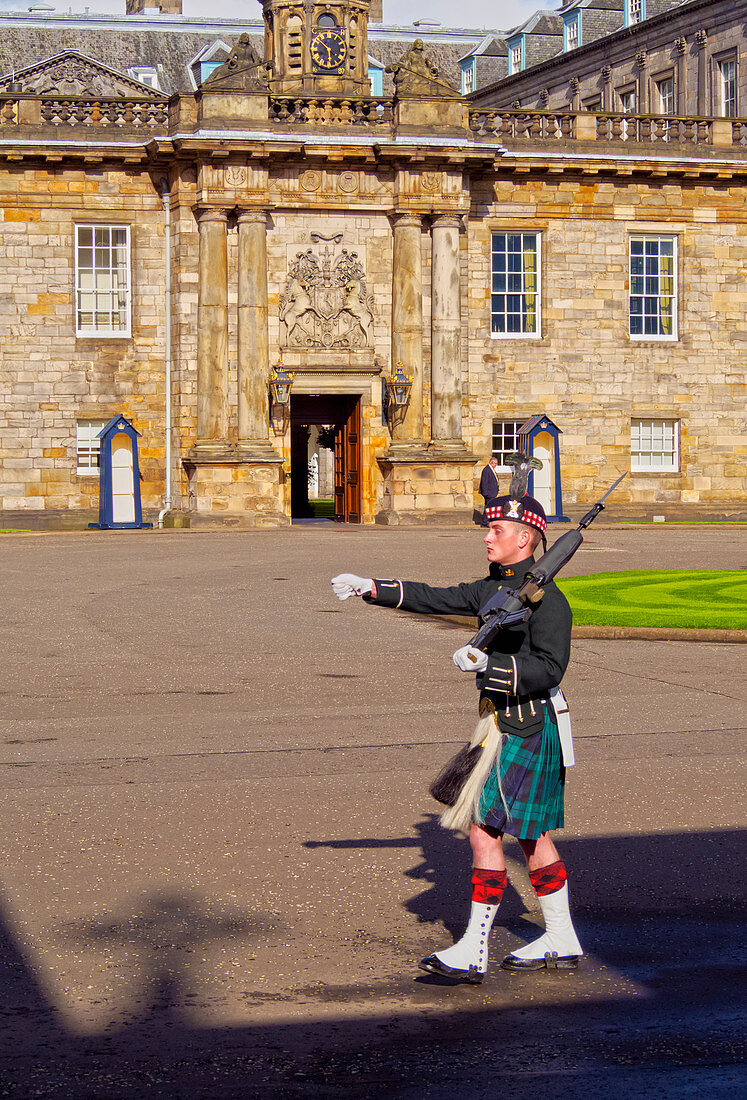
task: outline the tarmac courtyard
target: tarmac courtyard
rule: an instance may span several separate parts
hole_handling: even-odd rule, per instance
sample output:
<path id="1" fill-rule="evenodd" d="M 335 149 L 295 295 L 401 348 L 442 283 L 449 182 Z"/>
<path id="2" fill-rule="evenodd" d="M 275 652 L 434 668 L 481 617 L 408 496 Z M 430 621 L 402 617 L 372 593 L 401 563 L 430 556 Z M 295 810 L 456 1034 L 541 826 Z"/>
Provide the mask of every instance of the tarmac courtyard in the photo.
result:
<path id="1" fill-rule="evenodd" d="M 567 774 L 566 829 L 555 838 L 568 867 L 572 910 L 586 955 L 578 972 L 515 974 L 500 970 L 502 955 L 537 935 L 541 917 L 516 843 L 507 844 L 510 882 L 492 934 L 490 971 L 482 986 L 445 986 L 417 969 L 417 960 L 461 934 L 469 907 L 469 851 L 465 839 L 440 829 L 427 783 L 472 731 L 476 715 L 474 680 L 453 667 L 450 654 L 469 637 L 464 626 L 334 599 L 328 579 L 342 571 L 451 584 L 486 572 L 480 529 L 400 529 L 309 524 L 278 532 L 100 532 L 0 537 L 2 576 L 0 675 L 0 806 L 4 835 L 0 874 L 0 1097 L 257 1097 L 530 1098 L 563 1090 L 569 1097 L 744 1097 L 744 1067 L 744 752 L 747 646 L 734 644 L 577 638 L 564 685 L 571 704 L 578 764 Z M 746 528 L 604 526 L 597 523 L 566 573 L 642 568 L 742 568 L 747 557 Z"/>

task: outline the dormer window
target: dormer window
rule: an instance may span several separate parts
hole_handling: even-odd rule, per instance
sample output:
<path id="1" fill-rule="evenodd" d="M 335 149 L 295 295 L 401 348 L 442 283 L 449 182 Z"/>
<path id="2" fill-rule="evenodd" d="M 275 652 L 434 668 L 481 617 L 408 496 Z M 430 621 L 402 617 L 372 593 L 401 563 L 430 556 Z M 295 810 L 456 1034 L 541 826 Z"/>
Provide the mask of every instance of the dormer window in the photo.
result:
<path id="1" fill-rule="evenodd" d="M 524 36 L 522 35 L 516 39 L 509 40 L 507 44 L 509 49 L 509 75 L 514 75 L 519 72 L 524 68 Z"/>
<path id="2" fill-rule="evenodd" d="M 371 95 L 375 97 L 383 96 L 383 84 L 384 64 L 377 59 L 369 55 L 368 62 L 368 77 L 371 87 Z"/>
<path id="3" fill-rule="evenodd" d="M 575 16 L 564 24 L 565 40 L 565 50 L 568 51 L 578 48 L 581 43 L 580 38 L 580 11 Z"/>
<path id="4" fill-rule="evenodd" d="M 141 83 L 145 84 L 156 90 L 161 91 L 157 69 L 152 67 L 132 67 L 127 70 L 129 76 Z"/>
<path id="5" fill-rule="evenodd" d="M 475 67 L 476 59 L 472 57 L 461 62 L 461 91 L 463 95 L 467 95 L 474 91 L 475 87 Z"/>
<path id="6" fill-rule="evenodd" d="M 188 72 L 191 84 L 195 90 L 205 81 L 212 72 L 225 62 L 231 51 L 231 47 L 222 40 L 216 40 L 210 44 L 206 46 L 196 54 L 189 63 Z"/>
<path id="7" fill-rule="evenodd" d="M 645 0 L 625 0 L 625 26 L 632 26 L 637 24 L 646 18 L 645 4 Z"/>

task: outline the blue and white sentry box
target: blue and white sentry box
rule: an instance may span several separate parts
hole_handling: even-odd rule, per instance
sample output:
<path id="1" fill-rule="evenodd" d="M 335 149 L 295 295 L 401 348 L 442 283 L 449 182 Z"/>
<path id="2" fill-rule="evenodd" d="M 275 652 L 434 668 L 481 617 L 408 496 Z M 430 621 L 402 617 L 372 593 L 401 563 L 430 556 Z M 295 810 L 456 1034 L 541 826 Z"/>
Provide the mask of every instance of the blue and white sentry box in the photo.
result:
<path id="1" fill-rule="evenodd" d="M 542 470 L 531 470 L 527 492 L 541 503 L 546 513 L 548 522 L 568 522 L 567 517 L 563 515 L 560 461 L 560 439 L 561 431 L 546 414 L 535 414 L 518 431 L 519 451 L 527 457 L 534 457 L 543 461 Z"/>
<path id="2" fill-rule="evenodd" d="M 143 523 L 142 514 L 137 440 L 140 434 L 124 416 L 114 416 L 97 435 L 100 442 L 100 458 L 99 523 L 89 523 L 89 528 L 104 529 L 118 529 L 151 528 L 153 523 Z"/>

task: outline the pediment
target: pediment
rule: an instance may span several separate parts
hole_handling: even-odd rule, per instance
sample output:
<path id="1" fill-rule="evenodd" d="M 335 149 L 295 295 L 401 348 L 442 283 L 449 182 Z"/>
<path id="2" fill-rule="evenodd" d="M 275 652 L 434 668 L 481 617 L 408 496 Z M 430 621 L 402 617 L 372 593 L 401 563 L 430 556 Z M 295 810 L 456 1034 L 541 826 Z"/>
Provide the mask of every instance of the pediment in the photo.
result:
<path id="1" fill-rule="evenodd" d="M 6 91 L 11 83 L 20 84 L 22 92 L 26 94 L 105 98 L 144 98 L 159 102 L 165 101 L 168 97 L 155 89 L 75 51 L 65 51 L 0 79 L 0 91 Z"/>

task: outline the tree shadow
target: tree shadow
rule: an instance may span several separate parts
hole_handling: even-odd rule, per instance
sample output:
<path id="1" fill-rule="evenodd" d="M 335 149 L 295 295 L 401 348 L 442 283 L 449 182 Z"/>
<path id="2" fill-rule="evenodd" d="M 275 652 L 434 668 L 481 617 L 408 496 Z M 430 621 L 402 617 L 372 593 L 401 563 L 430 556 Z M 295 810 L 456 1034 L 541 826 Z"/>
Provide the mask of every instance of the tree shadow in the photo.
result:
<path id="1" fill-rule="evenodd" d="M 173 1098 L 315 1097 L 488 1098 L 500 1074 L 502 1091 L 519 1100 L 554 1086 L 589 1096 L 742 1096 L 744 890 L 734 871 L 739 865 L 744 835 L 735 829 L 709 832 L 568 839 L 559 843 L 571 873 L 573 908 L 587 955 L 587 975 L 514 975 L 491 969 L 485 986 L 436 989 L 415 985 L 416 973 L 328 988 L 293 990 L 285 1019 L 229 1027 L 201 1026 L 192 1007 L 197 992 L 207 1004 L 210 993 L 196 989 L 189 958 L 206 947 L 238 942 L 265 943 L 290 933 L 272 913 L 235 911 L 196 894 L 162 892 L 138 899 L 115 914 L 97 915 L 66 925 L 62 931 L 78 950 L 123 950 L 132 960 L 134 982 L 133 1011 L 124 1022 L 86 1035 L 71 1027 L 47 994 L 48 983 L 12 930 L 11 907 L 0 905 L 0 1094 L 11 1097 L 138 1098 L 145 1095 Z M 392 839 L 360 838 L 309 841 L 307 845 L 357 853 L 364 848 L 411 848 L 416 858 L 404 875 L 417 891 L 402 904 L 421 923 L 463 923 L 470 854 L 466 841 L 441 830 L 433 813 L 418 823 L 415 835 Z M 513 916 L 526 912 L 519 898 Z"/>

